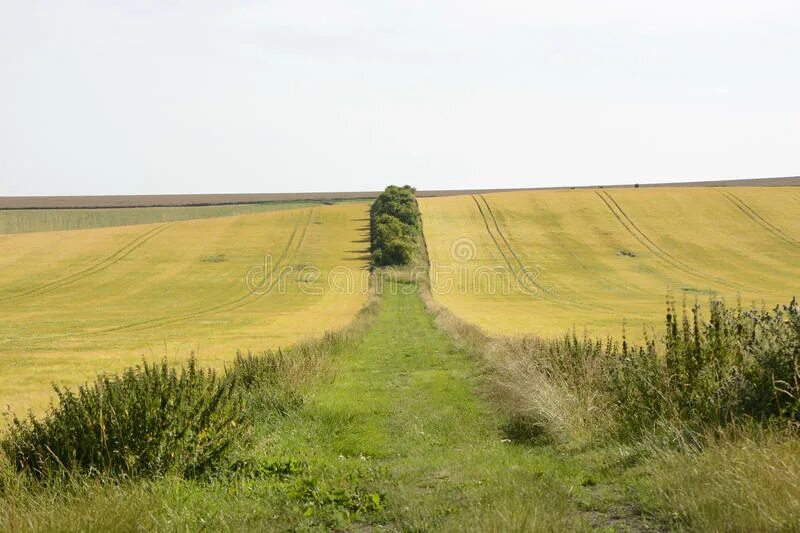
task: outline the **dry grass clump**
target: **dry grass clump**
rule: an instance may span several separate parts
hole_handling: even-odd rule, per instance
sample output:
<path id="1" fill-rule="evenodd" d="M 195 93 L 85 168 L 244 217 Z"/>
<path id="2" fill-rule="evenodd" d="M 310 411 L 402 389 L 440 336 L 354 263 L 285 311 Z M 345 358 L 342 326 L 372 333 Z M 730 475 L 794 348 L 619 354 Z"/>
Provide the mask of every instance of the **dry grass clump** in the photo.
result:
<path id="1" fill-rule="evenodd" d="M 648 510 L 679 527 L 686 524 L 699 531 L 792 531 L 800 528 L 800 442 L 794 434 L 771 430 L 750 429 L 747 433 L 706 439 L 703 447 L 691 450 L 657 450 L 658 458 L 647 466 L 649 498 L 643 502 Z"/>
<path id="2" fill-rule="evenodd" d="M 586 341 L 579 344 L 576 339 L 564 339 L 565 345 L 572 343 L 574 350 L 569 353 L 575 356 L 568 360 L 561 351 L 556 359 L 542 354 L 551 346 L 548 341 L 534 337 L 515 338 L 509 337 L 492 338 L 476 326 L 461 319 L 433 299 L 425 283 L 421 283 L 421 295 L 428 309 L 434 316 L 438 326 L 449 333 L 460 348 L 480 355 L 486 372 L 486 392 L 497 409 L 508 416 L 506 431 L 513 437 L 521 439 L 544 439 L 562 441 L 581 439 L 590 435 L 589 425 L 598 424 L 603 412 L 603 398 L 596 389 L 600 368 L 595 357 L 589 356 L 600 348 Z"/>
<path id="3" fill-rule="evenodd" d="M 703 433 L 706 429 L 723 427 L 745 420 L 767 421 L 776 420 L 797 421 L 800 417 L 800 307 L 796 300 L 772 310 L 747 310 L 729 307 L 718 301 L 710 302 L 710 312 L 706 317 L 698 305 L 688 309 L 684 307 L 682 316 L 673 303 L 668 304 L 665 337 L 638 346 L 609 339 L 604 342 L 578 337 L 574 331 L 561 338 L 490 338 L 481 331 L 453 316 L 426 297 L 440 325 L 481 356 L 490 370 L 493 398 L 519 422 L 526 424 L 531 435 L 558 436 L 573 439 L 583 436 L 608 437 L 634 442 L 646 435 L 666 429 L 683 432 L 683 438 Z"/>
<path id="4" fill-rule="evenodd" d="M 492 397 L 495 403 L 506 412 L 514 412 L 514 427 L 528 437 L 544 437 L 564 442 L 585 439 L 608 423 L 600 420 L 608 406 L 608 399 L 598 391 L 602 370 L 593 354 L 596 347 L 587 343 L 578 343 L 575 338 L 565 337 L 564 344 L 573 342 L 571 351 L 553 352 L 551 343 L 535 337 L 516 338 L 497 338 L 486 345 L 486 356 L 492 371 Z"/>

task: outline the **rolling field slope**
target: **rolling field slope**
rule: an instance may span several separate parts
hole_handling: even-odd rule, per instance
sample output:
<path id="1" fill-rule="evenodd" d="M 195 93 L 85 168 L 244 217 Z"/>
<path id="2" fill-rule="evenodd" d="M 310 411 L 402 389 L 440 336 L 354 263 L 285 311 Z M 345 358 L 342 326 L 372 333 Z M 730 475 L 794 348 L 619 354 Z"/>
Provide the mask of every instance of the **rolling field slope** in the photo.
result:
<path id="1" fill-rule="evenodd" d="M 662 329 L 666 295 L 705 302 L 712 294 L 733 302 L 740 296 L 744 306 L 785 303 L 800 292 L 800 218 L 800 187 L 677 188 L 657 189 L 611 189 L 515 192 L 419 199 L 431 262 L 434 296 L 459 316 L 494 333 L 559 335 L 575 326 L 580 334 L 585 327 L 591 335 L 620 335 L 624 319 L 630 338 L 642 338 L 644 326 Z"/>
<path id="2" fill-rule="evenodd" d="M 116 371 L 141 361 L 142 356 L 183 358 L 196 351 L 201 363 L 219 367 L 234 357 L 237 349 L 261 351 L 346 325 L 366 300 L 365 272 L 368 243 L 367 203 L 349 203 L 198 220 L 80 230 L 0 235 L 0 398 L 16 412 L 41 408 L 51 396 L 50 382 L 75 385 L 102 371 Z M 332 272 L 338 281 L 350 277 L 357 281 L 350 290 L 333 292 L 327 282 Z"/>

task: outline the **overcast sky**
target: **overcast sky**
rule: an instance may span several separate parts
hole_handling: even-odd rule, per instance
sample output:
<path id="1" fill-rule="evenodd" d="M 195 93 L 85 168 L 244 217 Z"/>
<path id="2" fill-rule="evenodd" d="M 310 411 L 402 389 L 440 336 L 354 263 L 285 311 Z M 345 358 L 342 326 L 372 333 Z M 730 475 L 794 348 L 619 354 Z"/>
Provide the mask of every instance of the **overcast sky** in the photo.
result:
<path id="1" fill-rule="evenodd" d="M 399 181 L 425 189 L 599 184 L 800 175 L 800 1 L 724 0 L 410 1 L 283 0 L 258 2 L 138 1 L 53 2 L 0 0 L 0 195 L 264 192 L 371 190 Z"/>

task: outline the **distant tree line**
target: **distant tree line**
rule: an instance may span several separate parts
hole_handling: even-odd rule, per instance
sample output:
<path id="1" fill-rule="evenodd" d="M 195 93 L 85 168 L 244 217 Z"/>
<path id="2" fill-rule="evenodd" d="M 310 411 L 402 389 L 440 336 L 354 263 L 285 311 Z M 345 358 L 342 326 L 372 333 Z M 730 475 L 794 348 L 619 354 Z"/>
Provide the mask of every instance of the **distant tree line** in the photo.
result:
<path id="1" fill-rule="evenodd" d="M 378 197 L 372 205 L 370 210 L 372 263 L 376 266 L 406 265 L 412 260 L 417 244 L 416 240 L 420 230 L 420 216 L 418 207 L 415 197 L 415 189 L 406 185 L 401 187 L 395 186 L 389 186 Z"/>

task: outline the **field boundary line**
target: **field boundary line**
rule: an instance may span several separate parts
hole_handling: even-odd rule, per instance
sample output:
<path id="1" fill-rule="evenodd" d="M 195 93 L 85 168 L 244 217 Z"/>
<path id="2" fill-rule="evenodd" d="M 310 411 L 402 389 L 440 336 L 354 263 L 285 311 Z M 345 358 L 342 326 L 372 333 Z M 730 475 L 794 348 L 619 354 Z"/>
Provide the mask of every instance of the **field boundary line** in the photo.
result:
<path id="1" fill-rule="evenodd" d="M 105 270 L 131 254 L 150 240 L 178 222 L 170 222 L 158 226 L 140 235 L 117 250 L 111 255 L 82 270 L 65 277 L 55 280 L 44 285 L 27 290 L 23 292 L 0 298 L 0 302 L 6 302 L 18 300 L 27 297 L 37 297 L 67 286 L 84 279 L 92 275 Z"/>
<path id="2" fill-rule="evenodd" d="M 800 246 L 800 241 L 798 241 L 771 223 L 763 217 L 754 209 L 743 200 L 732 192 L 726 191 L 719 191 L 723 196 L 749 218 L 753 222 L 776 237 L 777 237 L 791 245 L 796 246 Z"/>
<path id="3" fill-rule="evenodd" d="M 676 269 L 700 279 L 734 289 L 741 290 L 750 290 L 756 292 L 760 292 L 745 285 L 733 282 L 707 274 L 690 266 L 671 255 L 650 239 L 633 221 L 625 212 L 608 192 L 604 191 L 601 192 L 595 191 L 595 194 L 600 198 L 623 227 L 646 248 L 658 258 L 667 263 Z"/>

